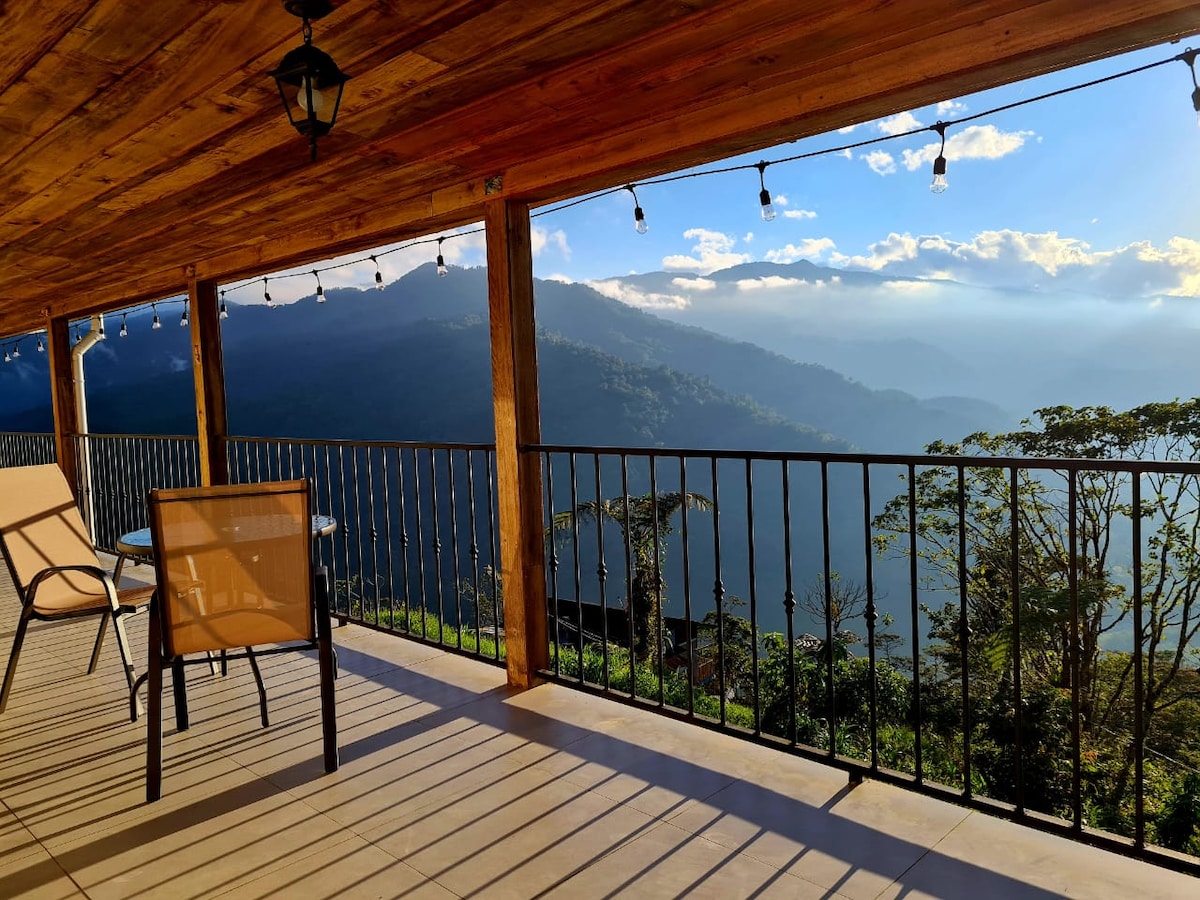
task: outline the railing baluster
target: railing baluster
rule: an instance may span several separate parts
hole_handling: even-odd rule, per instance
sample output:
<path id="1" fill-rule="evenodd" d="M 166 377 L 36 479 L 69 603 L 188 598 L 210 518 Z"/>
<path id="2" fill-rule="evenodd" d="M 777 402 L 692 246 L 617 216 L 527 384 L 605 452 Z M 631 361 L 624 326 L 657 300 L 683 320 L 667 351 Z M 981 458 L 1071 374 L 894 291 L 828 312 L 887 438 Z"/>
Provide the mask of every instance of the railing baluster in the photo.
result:
<path id="1" fill-rule="evenodd" d="M 371 574 L 373 591 L 374 616 L 376 625 L 383 625 L 380 616 L 381 602 L 379 586 L 378 554 L 377 550 L 378 540 L 378 533 L 376 515 L 376 496 L 374 487 L 373 450 L 367 446 L 364 450 L 367 488 L 368 522 L 370 545 Z"/>
<path id="2" fill-rule="evenodd" d="M 920 620 L 918 564 L 917 495 L 917 476 L 915 464 L 910 462 L 907 467 L 908 505 L 910 604 L 912 647 L 912 720 L 914 731 L 914 770 L 916 785 L 922 785 L 924 780 L 922 747 L 923 739 L 923 727 L 921 693 L 920 648 Z"/>
<path id="3" fill-rule="evenodd" d="M 418 572 L 418 594 L 421 622 L 421 639 L 427 639 L 427 601 L 426 588 L 424 532 L 422 518 L 421 489 L 420 469 L 417 449 L 413 448 L 411 460 L 414 490 L 414 528 L 416 539 L 416 553 Z"/>
<path id="4" fill-rule="evenodd" d="M 401 568 L 404 596 L 403 605 L 405 625 L 404 631 L 411 634 L 412 630 L 410 602 L 411 586 L 409 560 L 409 543 L 408 522 L 406 510 L 406 492 L 405 487 L 403 454 L 401 448 L 395 448 L 397 474 L 398 512 L 400 523 Z"/>
<path id="5" fill-rule="evenodd" d="M 788 703 L 789 715 L 786 738 L 794 749 L 797 745 L 796 719 L 797 711 L 797 695 L 794 616 L 796 604 L 793 579 L 791 510 L 790 493 L 790 471 L 788 462 L 785 458 L 782 462 L 782 495 L 784 542 L 785 589 L 783 602 L 786 621 L 786 630 L 788 665 Z"/>
<path id="6" fill-rule="evenodd" d="M 864 461 L 862 465 L 862 478 L 866 607 L 864 617 L 867 631 L 870 751 L 870 766 L 873 772 L 878 770 L 878 706 L 876 640 L 876 621 L 878 617 L 874 591 L 873 562 L 873 533 L 871 507 L 870 465 Z"/>
<path id="7" fill-rule="evenodd" d="M 550 519 L 550 543 L 547 563 L 550 577 L 550 594 L 549 619 L 551 640 L 554 650 L 554 673 L 556 677 L 561 676 L 561 630 L 559 624 L 559 601 L 558 578 L 559 561 L 558 554 L 558 540 L 555 515 L 553 463 L 552 454 L 546 453 L 545 460 L 547 507 Z"/>
<path id="8" fill-rule="evenodd" d="M 1025 812 L 1023 760 L 1024 754 L 1022 727 L 1023 723 L 1022 680 L 1022 607 L 1020 565 L 1020 522 L 1019 475 L 1017 467 L 1013 465 L 1010 469 L 1010 557 L 1011 561 L 1010 590 L 1012 605 L 1014 719 L 1015 785 L 1015 805 L 1018 815 Z"/>
<path id="9" fill-rule="evenodd" d="M 832 583 L 828 463 L 823 460 L 820 464 L 823 568 L 825 601 L 824 605 L 826 632 L 826 690 L 828 755 L 833 758 L 836 754 L 837 720 L 835 702 L 834 636 L 832 609 Z"/>
<path id="10" fill-rule="evenodd" d="M 432 546 L 434 557 L 433 570 L 438 613 L 437 618 L 438 644 L 445 644 L 445 618 L 443 588 L 443 572 L 440 515 L 440 505 L 438 501 L 436 451 L 430 448 L 427 453 L 429 467 L 430 489 L 430 506 L 433 541 Z"/>
<path id="11" fill-rule="evenodd" d="M 1081 831 L 1083 823 L 1081 779 L 1081 718 L 1080 663 L 1078 549 L 1078 471 L 1072 468 L 1067 470 L 1069 482 L 1068 488 L 1069 594 L 1070 635 L 1069 663 L 1070 670 L 1072 722 L 1071 729 L 1073 750 L 1072 789 L 1072 825 L 1076 832 Z"/>
<path id="12" fill-rule="evenodd" d="M 471 580 L 474 609 L 472 613 L 472 623 L 476 633 L 477 651 L 482 655 L 482 632 L 480 594 L 479 548 L 477 522 L 474 473 L 475 469 L 475 451 L 468 450 L 466 454 L 469 545 L 469 556 L 471 560 Z"/>
<path id="13" fill-rule="evenodd" d="M 1145 724 L 1144 646 L 1145 642 L 1142 575 L 1142 497 L 1141 472 L 1135 472 L 1132 477 L 1131 503 L 1133 608 L 1134 615 L 1134 751 L 1135 787 L 1135 847 L 1140 850 L 1145 848 L 1145 808 L 1144 785 Z"/>
<path id="14" fill-rule="evenodd" d="M 965 467 L 960 464 L 957 468 L 958 544 L 959 617 L 959 628 L 963 751 L 963 795 L 970 798 L 973 792 L 972 779 L 972 752 L 970 706 L 969 649 L 970 631 L 968 617 L 968 579 L 967 548 Z"/>
<path id="15" fill-rule="evenodd" d="M 681 509 L 681 537 L 682 551 L 685 642 L 688 656 L 687 699 L 687 710 L 690 717 L 695 714 L 694 682 L 699 663 L 695 638 L 692 632 L 691 575 L 688 518 L 688 504 L 684 502 Z M 679 455 L 680 471 L 680 493 L 686 502 L 687 494 L 686 456 Z"/>
<path id="16" fill-rule="evenodd" d="M 570 499 L 572 511 L 572 549 L 574 592 L 576 607 L 576 638 L 579 670 L 578 675 L 581 684 L 583 680 L 584 668 L 583 614 L 579 530 L 579 505 L 577 485 L 577 457 L 572 452 L 569 456 Z M 597 518 L 601 515 L 601 510 L 597 509 Z"/>
<path id="17" fill-rule="evenodd" d="M 462 635 L 463 627 L 460 588 L 460 572 L 456 494 L 455 485 L 456 478 L 454 463 L 454 450 L 446 450 L 447 463 L 451 540 L 451 554 L 453 585 L 453 591 L 456 619 L 457 649 L 462 650 Z"/>
<path id="18" fill-rule="evenodd" d="M 386 578 L 388 602 L 388 628 L 395 630 L 395 584 L 393 574 L 393 544 L 391 522 L 391 508 L 388 467 L 387 462 L 388 456 L 386 447 L 380 447 L 382 498 L 384 521 Z"/>
<path id="19" fill-rule="evenodd" d="M 488 537 L 491 555 L 493 619 L 496 628 L 495 653 L 496 662 L 500 660 L 500 649 L 499 631 L 501 619 L 500 607 L 501 579 L 500 581 L 501 568 L 498 558 L 496 518 L 496 510 L 494 494 L 495 485 L 494 464 L 495 452 L 494 448 L 485 453 L 488 520 Z"/>
<path id="20" fill-rule="evenodd" d="M 620 458 L 622 500 L 623 508 L 622 513 L 625 526 L 622 530 L 625 562 L 626 600 L 628 627 L 628 643 L 630 683 L 629 687 L 630 699 L 636 697 L 636 688 L 637 682 L 635 646 L 635 613 L 633 607 L 633 558 L 631 548 L 631 517 L 629 490 L 628 455 L 621 452 Z"/>
<path id="21" fill-rule="evenodd" d="M 661 709 L 665 704 L 663 634 L 662 593 L 663 577 L 661 571 L 660 537 L 656 457 L 652 454 L 649 459 L 650 497 L 652 515 L 653 551 L 653 571 L 654 619 L 653 623 L 655 647 L 653 652 L 657 663 L 658 687 L 658 705 Z"/>
<path id="22" fill-rule="evenodd" d="M 597 544 L 597 573 L 600 611 L 601 616 L 602 656 L 602 677 L 605 690 L 610 690 L 609 652 L 608 654 L 609 637 L 606 590 L 607 568 L 605 561 L 603 515 L 597 515 L 596 520 Z M 604 504 L 602 488 L 601 461 L 599 453 L 594 453 L 592 457 L 594 472 L 596 501 L 599 507 Z"/>
<path id="23" fill-rule="evenodd" d="M 727 677 L 724 638 L 724 591 L 719 514 L 719 471 L 718 457 L 714 454 L 711 459 L 714 570 L 714 584 L 713 589 L 717 626 L 717 649 L 719 721 L 724 726 L 727 720 L 726 700 L 727 686 Z M 655 542 L 657 547 L 658 538 L 656 533 Z"/>

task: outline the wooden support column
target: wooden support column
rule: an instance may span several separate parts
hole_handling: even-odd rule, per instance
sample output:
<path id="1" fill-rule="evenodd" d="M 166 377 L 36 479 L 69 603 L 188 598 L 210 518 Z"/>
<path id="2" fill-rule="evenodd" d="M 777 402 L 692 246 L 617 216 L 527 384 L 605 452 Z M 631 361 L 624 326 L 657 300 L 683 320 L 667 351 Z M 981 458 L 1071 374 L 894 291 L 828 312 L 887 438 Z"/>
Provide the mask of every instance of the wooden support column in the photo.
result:
<path id="1" fill-rule="evenodd" d="M 522 446 L 540 442 L 540 429 L 529 208 L 521 202 L 496 200 L 485 205 L 492 368 L 505 635 L 508 682 L 513 687 L 528 688 L 538 683 L 537 671 L 549 665 L 541 461 L 540 454 L 522 451 Z"/>
<path id="2" fill-rule="evenodd" d="M 190 321 L 201 485 L 224 485 L 229 481 L 226 448 L 228 429 L 217 285 L 212 280 L 199 280 L 189 278 Z"/>
<path id="3" fill-rule="evenodd" d="M 49 357 L 57 461 L 64 474 L 73 493 L 78 495 L 78 483 L 79 461 L 76 442 L 74 436 L 78 431 L 78 423 L 71 353 L 69 318 L 65 317 L 50 318 L 47 333 L 47 345 Z"/>

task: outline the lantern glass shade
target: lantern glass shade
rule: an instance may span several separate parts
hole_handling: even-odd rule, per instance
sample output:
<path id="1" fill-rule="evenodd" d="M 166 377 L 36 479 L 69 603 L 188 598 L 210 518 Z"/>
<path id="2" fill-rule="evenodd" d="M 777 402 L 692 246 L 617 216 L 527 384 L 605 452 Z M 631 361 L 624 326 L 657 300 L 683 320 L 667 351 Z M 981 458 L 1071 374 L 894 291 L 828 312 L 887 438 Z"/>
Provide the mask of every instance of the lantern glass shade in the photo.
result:
<path id="1" fill-rule="evenodd" d="M 345 83 L 348 79 L 327 54 L 310 44 L 305 44 L 287 53 L 276 70 L 270 73 L 277 83 L 281 99 L 290 121 L 300 134 L 309 137 L 315 159 L 315 139 L 329 133 L 335 123 Z"/>

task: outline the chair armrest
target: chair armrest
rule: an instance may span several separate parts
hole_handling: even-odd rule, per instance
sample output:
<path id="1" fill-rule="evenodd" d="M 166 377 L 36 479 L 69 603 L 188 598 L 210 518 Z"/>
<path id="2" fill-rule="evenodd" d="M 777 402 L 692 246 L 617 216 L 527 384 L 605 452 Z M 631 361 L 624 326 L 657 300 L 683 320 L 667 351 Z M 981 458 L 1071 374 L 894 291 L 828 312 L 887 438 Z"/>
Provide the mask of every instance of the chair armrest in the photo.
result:
<path id="1" fill-rule="evenodd" d="M 25 605 L 32 605 L 38 586 L 45 580 L 54 575 L 69 572 L 77 572 L 95 577 L 101 584 L 109 598 L 115 608 L 117 604 L 117 594 L 115 586 L 109 574 L 99 566 L 83 565 L 69 565 L 48 567 L 39 571 L 30 582 L 25 591 Z"/>

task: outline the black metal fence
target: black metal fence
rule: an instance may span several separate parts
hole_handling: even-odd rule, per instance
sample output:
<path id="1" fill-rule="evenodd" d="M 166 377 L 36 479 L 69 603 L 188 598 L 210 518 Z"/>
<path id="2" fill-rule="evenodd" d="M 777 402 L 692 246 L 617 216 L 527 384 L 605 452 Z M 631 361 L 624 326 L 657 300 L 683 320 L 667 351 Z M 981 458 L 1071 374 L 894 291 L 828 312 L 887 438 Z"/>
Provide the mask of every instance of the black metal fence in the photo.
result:
<path id="1" fill-rule="evenodd" d="M 54 463 L 56 459 L 55 435 L 40 433 L 8 432 L 0 432 L 0 467 L 13 467 Z"/>
<path id="2" fill-rule="evenodd" d="M 337 532 L 320 541 L 318 552 L 334 583 L 334 608 L 340 618 L 430 642 L 496 663 L 504 660 L 502 599 L 494 476 L 494 447 L 490 445 L 289 440 L 232 437 L 226 445 L 231 481 L 237 483 L 306 477 L 313 481 L 316 511 L 336 518 Z"/>
<path id="3" fill-rule="evenodd" d="M 1198 873 L 1200 841 L 1200 641 L 1200 464 L 1172 462 L 652 450 L 540 445 L 546 505 L 551 664 L 546 676 L 845 768 L 1108 847 Z"/>

